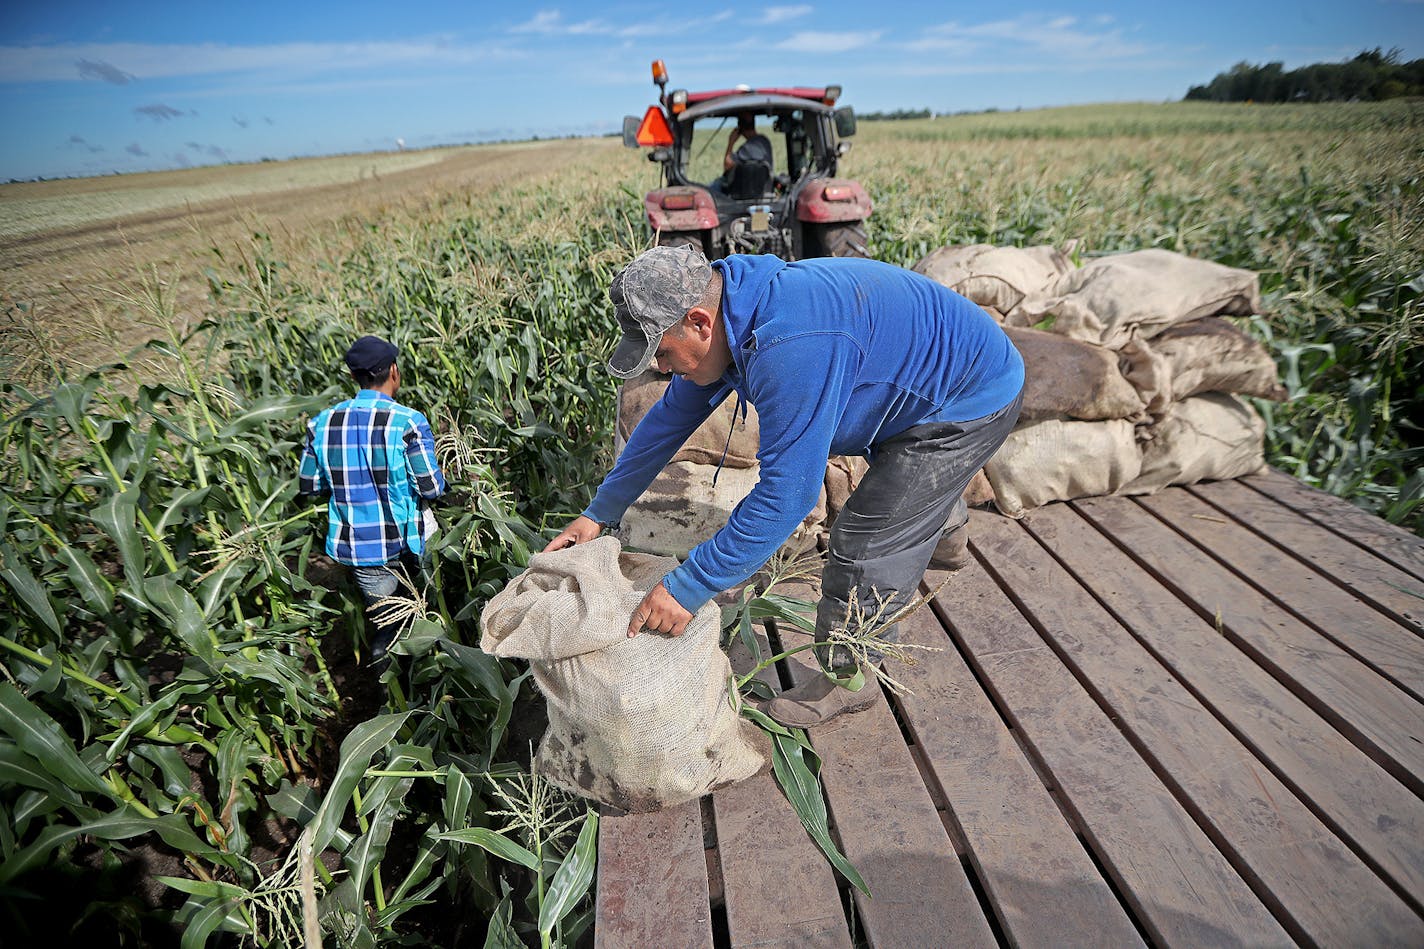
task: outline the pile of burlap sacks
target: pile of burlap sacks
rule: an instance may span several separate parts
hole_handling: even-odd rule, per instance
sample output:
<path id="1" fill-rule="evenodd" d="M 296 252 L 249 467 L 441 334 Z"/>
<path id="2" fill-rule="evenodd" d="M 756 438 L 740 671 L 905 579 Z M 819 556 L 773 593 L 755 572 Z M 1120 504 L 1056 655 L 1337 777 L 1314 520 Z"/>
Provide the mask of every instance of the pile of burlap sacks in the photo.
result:
<path id="1" fill-rule="evenodd" d="M 944 247 L 925 256 L 912 268 L 976 302 L 1000 322 L 1026 361 L 1025 401 L 1018 426 L 984 470 L 996 508 L 1013 516 L 1051 501 L 1095 496 L 1148 494 L 1170 485 L 1243 476 L 1263 467 L 1264 421 L 1241 395 L 1280 400 L 1286 396 L 1269 351 L 1223 317 L 1252 315 L 1261 309 L 1256 274 L 1157 248 L 1105 256 L 1076 268 L 1061 250 L 1048 246 L 1014 248 L 974 245 Z"/>

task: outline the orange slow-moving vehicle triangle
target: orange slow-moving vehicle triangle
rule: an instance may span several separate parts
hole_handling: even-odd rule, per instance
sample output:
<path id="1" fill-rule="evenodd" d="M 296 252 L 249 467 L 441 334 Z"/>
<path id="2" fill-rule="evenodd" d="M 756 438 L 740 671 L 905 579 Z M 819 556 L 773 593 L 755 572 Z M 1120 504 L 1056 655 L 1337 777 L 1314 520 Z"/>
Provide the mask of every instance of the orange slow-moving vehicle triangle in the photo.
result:
<path id="1" fill-rule="evenodd" d="M 656 106 L 650 106 L 645 114 L 637 132 L 637 141 L 640 146 L 671 146 L 674 142 L 671 130 L 661 109 Z"/>

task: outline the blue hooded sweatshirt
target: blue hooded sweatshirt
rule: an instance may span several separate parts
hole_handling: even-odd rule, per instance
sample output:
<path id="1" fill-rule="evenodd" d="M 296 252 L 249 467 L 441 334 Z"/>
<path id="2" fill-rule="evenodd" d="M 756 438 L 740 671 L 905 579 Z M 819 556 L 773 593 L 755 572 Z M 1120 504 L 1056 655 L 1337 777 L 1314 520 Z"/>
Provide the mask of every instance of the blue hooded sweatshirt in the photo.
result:
<path id="1" fill-rule="evenodd" d="M 675 375 L 661 400 L 646 413 L 584 514 L 599 523 L 617 522 L 698 426 L 734 391 L 758 410 L 760 480 L 715 535 L 692 550 L 685 562 L 666 576 L 665 587 L 684 608 L 693 612 L 718 593 L 747 579 L 772 555 L 816 505 L 830 455 L 872 455 L 876 446 L 918 424 L 975 420 L 1005 407 L 1019 394 L 1025 378 L 1022 359 L 1000 327 L 976 304 L 919 274 L 875 260 L 824 257 L 790 263 L 773 256 L 734 255 L 712 264 L 723 276 L 722 315 L 734 363 L 717 383 L 701 387 Z"/>

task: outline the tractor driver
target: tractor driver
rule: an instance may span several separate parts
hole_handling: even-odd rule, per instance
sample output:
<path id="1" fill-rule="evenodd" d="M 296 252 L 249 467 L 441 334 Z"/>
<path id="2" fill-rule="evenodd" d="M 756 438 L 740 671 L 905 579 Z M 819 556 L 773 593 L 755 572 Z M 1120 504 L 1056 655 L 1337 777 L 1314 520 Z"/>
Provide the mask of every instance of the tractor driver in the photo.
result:
<path id="1" fill-rule="evenodd" d="M 756 115 L 750 111 L 739 112 L 737 126 L 729 135 L 723 161 L 724 173 L 708 187 L 714 194 L 727 195 L 737 165 L 751 163 L 764 164 L 769 170 L 774 168 L 774 157 L 770 139 L 756 131 Z M 734 148 L 739 138 L 744 142 L 740 148 Z"/>

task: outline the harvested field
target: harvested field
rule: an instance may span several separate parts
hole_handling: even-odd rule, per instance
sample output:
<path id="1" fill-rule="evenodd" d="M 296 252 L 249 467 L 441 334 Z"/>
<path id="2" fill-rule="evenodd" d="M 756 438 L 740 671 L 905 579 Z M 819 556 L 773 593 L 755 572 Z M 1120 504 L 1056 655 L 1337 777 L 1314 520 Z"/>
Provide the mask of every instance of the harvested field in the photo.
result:
<path id="1" fill-rule="evenodd" d="M 40 385 L 58 367 L 79 371 L 114 360 L 159 331 L 144 323 L 134 301 L 145 281 L 157 279 L 167 287 L 176 313 L 197 314 L 208 296 L 205 271 L 225 257 L 240 256 L 257 234 L 270 241 L 282 255 L 297 259 L 319 256 L 315 248 L 341 238 L 346 225 L 390 216 L 413 217 L 432 201 L 466 192 L 482 195 L 523 182 L 540 179 L 615 148 L 613 141 L 583 140 L 476 146 L 393 154 L 345 156 L 134 175 L 0 185 L 0 325 L 12 341 L 0 346 L 0 378 Z"/>

